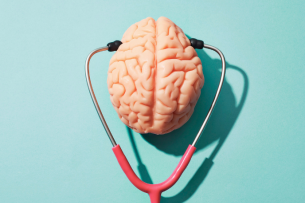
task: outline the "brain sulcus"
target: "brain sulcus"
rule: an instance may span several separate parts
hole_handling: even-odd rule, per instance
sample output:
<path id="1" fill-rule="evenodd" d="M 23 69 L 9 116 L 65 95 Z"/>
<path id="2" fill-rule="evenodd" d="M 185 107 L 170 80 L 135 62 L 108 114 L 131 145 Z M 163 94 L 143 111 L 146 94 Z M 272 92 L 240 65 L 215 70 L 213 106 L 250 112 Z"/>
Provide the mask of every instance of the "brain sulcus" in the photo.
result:
<path id="1" fill-rule="evenodd" d="M 203 86 L 204 80 L 201 62 L 190 42 L 181 29 L 169 19 L 161 16 L 157 21 L 149 17 L 129 27 L 123 36 L 121 45 L 110 61 L 107 82 L 111 101 L 122 122 L 137 132 L 144 133 L 164 134 L 172 131 L 180 127 L 188 121 L 193 112 Z"/>

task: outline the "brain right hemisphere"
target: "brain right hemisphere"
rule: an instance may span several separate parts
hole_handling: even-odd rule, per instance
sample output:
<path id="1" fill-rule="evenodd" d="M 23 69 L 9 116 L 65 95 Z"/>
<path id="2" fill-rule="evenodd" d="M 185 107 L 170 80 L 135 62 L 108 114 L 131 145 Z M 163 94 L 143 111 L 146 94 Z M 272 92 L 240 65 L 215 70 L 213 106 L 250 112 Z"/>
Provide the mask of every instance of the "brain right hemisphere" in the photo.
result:
<path id="1" fill-rule="evenodd" d="M 170 20 L 164 17 L 160 17 L 156 22 L 153 18 L 147 18 L 131 26 L 124 34 L 122 40 L 123 44 L 119 47 L 118 51 L 114 54 L 110 62 L 107 82 L 111 101 L 121 120 L 124 123 L 137 132 L 144 133 L 165 134 L 180 127 L 188 121 L 193 112 L 203 86 L 204 80 L 201 62 L 190 42 L 181 29 Z"/>

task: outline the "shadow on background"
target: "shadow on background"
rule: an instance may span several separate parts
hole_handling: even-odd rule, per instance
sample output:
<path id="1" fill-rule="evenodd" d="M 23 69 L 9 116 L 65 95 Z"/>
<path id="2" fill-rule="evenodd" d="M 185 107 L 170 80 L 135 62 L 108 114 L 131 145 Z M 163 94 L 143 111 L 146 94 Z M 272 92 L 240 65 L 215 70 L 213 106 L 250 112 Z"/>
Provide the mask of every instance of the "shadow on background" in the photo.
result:
<path id="1" fill-rule="evenodd" d="M 200 139 L 197 143 L 196 147 L 198 151 L 203 149 L 212 143 L 218 140 L 218 143 L 212 152 L 209 158 L 205 159 L 192 178 L 183 189 L 177 195 L 170 197 L 162 197 L 161 202 L 166 203 L 175 203 L 184 202 L 192 196 L 206 177 L 213 164 L 213 161 L 229 134 L 235 123 L 244 105 L 248 93 L 249 81 L 245 72 L 239 67 L 226 63 L 227 70 L 232 69 L 239 72 L 243 76 L 244 82 L 244 86 L 241 98 L 239 104 L 237 103 L 231 87 L 225 78 L 221 92 L 214 110 Z M 188 122 L 180 128 L 170 133 L 160 136 L 152 134 L 142 134 L 143 138 L 150 143 L 163 152 L 177 156 L 182 156 L 184 153 L 188 145 L 192 143 L 201 126 L 204 119 L 209 109 L 216 92 L 219 82 L 221 74 L 221 61 L 218 59 L 213 59 L 206 54 L 203 50 L 196 50 L 198 55 L 202 62 L 203 66 L 203 73 L 205 77 L 205 83 L 202 89 L 201 94 L 193 114 Z M 152 180 L 148 172 L 139 155 L 133 136 L 131 129 L 127 128 L 132 145 L 138 164 L 138 170 L 141 178 L 144 182 L 152 184 Z"/>

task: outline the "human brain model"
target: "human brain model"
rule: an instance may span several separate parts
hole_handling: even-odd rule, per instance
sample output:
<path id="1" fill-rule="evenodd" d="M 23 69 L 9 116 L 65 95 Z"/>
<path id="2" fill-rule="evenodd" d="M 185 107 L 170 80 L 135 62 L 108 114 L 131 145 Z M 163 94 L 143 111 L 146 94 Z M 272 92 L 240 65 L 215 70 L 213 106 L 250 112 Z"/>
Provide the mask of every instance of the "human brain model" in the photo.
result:
<path id="1" fill-rule="evenodd" d="M 181 29 L 169 19 L 161 16 L 157 21 L 149 17 L 131 26 L 124 34 L 122 40 L 122 44 L 112 58 L 110 63 L 107 82 L 111 101 L 122 122 L 134 130 L 139 133 L 145 133 L 164 134 L 172 131 L 180 127 L 188 121 L 192 114 L 195 106 L 199 97 L 204 83 L 204 79 L 201 62 L 190 42 Z"/>

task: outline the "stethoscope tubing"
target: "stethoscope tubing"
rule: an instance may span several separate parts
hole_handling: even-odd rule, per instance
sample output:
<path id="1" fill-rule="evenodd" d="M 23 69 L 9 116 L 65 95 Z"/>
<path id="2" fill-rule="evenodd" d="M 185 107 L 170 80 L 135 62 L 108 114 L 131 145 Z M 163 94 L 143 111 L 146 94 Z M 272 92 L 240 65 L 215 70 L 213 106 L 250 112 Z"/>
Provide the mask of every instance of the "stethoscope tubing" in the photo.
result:
<path id="1" fill-rule="evenodd" d="M 220 50 L 213 46 L 204 44 L 203 47 L 214 51 L 220 56 L 222 63 L 222 70 L 219 84 L 216 93 L 209 110 L 192 144 L 188 146 L 188 147 L 175 170 L 169 178 L 163 182 L 158 184 L 149 184 L 142 181 L 138 177 L 134 172 L 122 150 L 120 146 L 116 142 L 108 126 L 100 108 L 93 89 L 90 77 L 89 66 L 90 61 L 93 55 L 100 52 L 104 51 L 109 50 L 109 46 L 107 46 L 96 49 L 89 54 L 86 60 L 85 68 L 87 84 L 89 89 L 90 94 L 100 119 L 107 134 L 111 142 L 113 147 L 112 149 L 122 169 L 132 184 L 140 190 L 149 194 L 152 203 L 160 203 L 161 193 L 166 190 L 173 186 L 178 180 L 189 163 L 196 149 L 196 144 L 201 136 L 204 129 L 212 113 L 220 93 L 224 81 L 226 68 L 225 60 L 224 56 Z"/>

